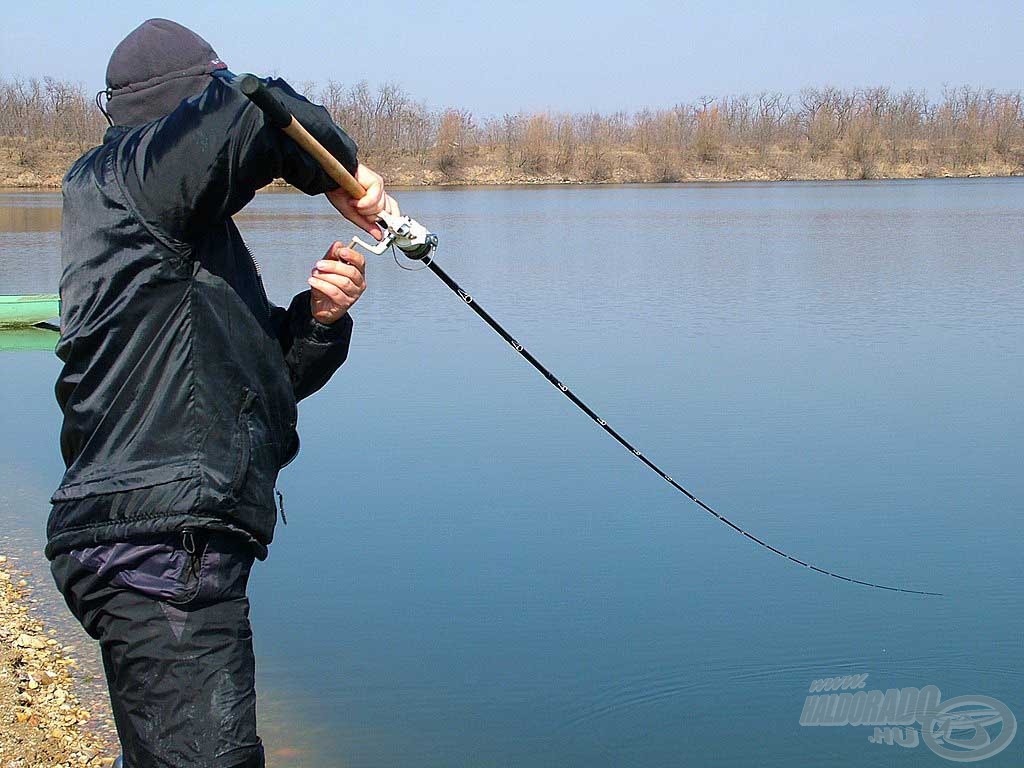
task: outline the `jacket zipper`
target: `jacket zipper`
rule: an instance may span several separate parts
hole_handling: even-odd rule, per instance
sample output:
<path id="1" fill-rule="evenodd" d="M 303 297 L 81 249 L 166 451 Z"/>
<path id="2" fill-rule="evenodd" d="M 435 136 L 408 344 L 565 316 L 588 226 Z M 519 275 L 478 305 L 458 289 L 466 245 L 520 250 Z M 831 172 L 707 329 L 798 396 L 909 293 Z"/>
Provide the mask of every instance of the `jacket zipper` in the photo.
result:
<path id="1" fill-rule="evenodd" d="M 269 314 L 270 301 L 262 280 L 261 268 L 248 245 L 243 239 L 239 238 L 242 245 L 250 259 L 256 274 L 256 279 L 260 289 L 264 302 L 266 308 Z"/>
<path id="2" fill-rule="evenodd" d="M 248 245 L 242 238 L 241 240 L 242 245 L 250 259 L 254 268 L 259 286 L 268 312 L 270 311 L 270 303 L 269 298 L 262 280 L 261 269 L 259 264 Z M 278 510 L 283 524 L 287 525 L 288 521 L 285 512 L 283 495 L 275 485 L 274 490 L 277 501 Z M 293 455 L 281 468 L 290 464 L 294 457 Z"/>

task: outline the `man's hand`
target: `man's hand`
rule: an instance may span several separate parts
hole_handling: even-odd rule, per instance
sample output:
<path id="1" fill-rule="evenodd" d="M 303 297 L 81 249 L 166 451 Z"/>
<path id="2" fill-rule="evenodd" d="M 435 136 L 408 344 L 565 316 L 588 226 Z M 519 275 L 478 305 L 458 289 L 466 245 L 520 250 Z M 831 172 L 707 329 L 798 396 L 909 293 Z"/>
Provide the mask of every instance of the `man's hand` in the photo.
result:
<path id="1" fill-rule="evenodd" d="M 344 217 L 364 230 L 378 240 L 382 240 L 383 234 L 376 222 L 377 214 L 384 210 L 396 215 L 400 214 L 397 203 L 385 193 L 382 177 L 364 165 L 359 163 L 355 176 L 356 180 L 365 188 L 366 194 L 358 200 L 353 200 L 342 188 L 326 193 L 327 198 Z"/>
<path id="2" fill-rule="evenodd" d="M 316 321 L 326 325 L 332 324 L 344 316 L 365 290 L 365 258 L 356 251 L 343 246 L 341 242 L 334 242 L 323 258 L 315 264 L 308 282 L 311 288 L 311 314 Z"/>

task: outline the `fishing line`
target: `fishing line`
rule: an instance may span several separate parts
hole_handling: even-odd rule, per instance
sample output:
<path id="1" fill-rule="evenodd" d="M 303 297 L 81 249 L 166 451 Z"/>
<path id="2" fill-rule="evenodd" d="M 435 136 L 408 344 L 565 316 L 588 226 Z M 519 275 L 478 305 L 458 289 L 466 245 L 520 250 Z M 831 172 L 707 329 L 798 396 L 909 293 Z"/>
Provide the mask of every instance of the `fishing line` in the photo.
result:
<path id="1" fill-rule="evenodd" d="M 410 267 L 403 265 L 399 259 L 397 249 L 392 245 L 391 250 L 395 263 L 401 270 L 412 272 L 419 272 L 427 269 L 432 262 L 432 258 L 433 248 L 427 256 L 422 259 L 416 259 L 423 262 L 423 265 L 419 267 Z"/>
<path id="2" fill-rule="evenodd" d="M 579 409 L 589 417 L 622 446 L 674 488 L 710 515 L 759 546 L 791 562 L 835 579 L 872 588 L 908 594 L 942 597 L 942 593 L 898 587 L 854 578 L 823 568 L 780 550 L 742 527 L 710 506 L 674 479 L 627 440 L 583 401 L 509 333 L 467 292 L 431 258 L 425 267 L 431 271 L 491 328 L 523 358 Z M 417 260 L 429 259 L 429 254 Z"/>
<path id="3" fill-rule="evenodd" d="M 422 262 L 424 266 L 417 270 L 429 269 L 522 357 L 575 405 L 620 444 L 664 480 L 707 513 L 757 545 L 793 563 L 837 580 L 876 589 L 915 595 L 939 596 L 943 593 L 912 589 L 853 578 L 812 564 L 773 546 L 718 512 L 675 480 L 622 436 L 564 384 L 512 336 L 432 259 L 438 243 L 438 237 L 410 217 L 383 211 L 377 216 L 383 235 L 381 242 L 371 244 L 355 238 L 352 244 L 378 255 L 396 246 L 411 260 Z M 314 159 L 329 176 L 355 200 L 366 194 L 366 190 L 339 161 L 324 148 L 268 89 L 262 80 L 252 75 L 237 76 L 224 69 L 212 74 L 237 88 L 258 107 L 262 110 L 269 123 L 283 131 Z"/>

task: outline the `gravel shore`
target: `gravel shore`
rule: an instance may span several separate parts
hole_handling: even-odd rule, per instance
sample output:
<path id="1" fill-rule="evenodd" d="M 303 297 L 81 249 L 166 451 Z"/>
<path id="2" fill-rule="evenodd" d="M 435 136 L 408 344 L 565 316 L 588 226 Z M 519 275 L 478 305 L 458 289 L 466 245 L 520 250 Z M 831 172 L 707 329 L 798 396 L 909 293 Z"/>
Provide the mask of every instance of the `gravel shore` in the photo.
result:
<path id="1" fill-rule="evenodd" d="M 75 658 L 73 646 L 65 644 L 58 630 L 45 626 L 32 603 L 28 572 L 19 571 L 7 556 L 0 554 L 0 768 L 96 768 L 109 766 L 118 751 L 107 702 L 90 680 L 103 679 L 98 669 L 90 669 L 95 663 L 84 664 Z"/>

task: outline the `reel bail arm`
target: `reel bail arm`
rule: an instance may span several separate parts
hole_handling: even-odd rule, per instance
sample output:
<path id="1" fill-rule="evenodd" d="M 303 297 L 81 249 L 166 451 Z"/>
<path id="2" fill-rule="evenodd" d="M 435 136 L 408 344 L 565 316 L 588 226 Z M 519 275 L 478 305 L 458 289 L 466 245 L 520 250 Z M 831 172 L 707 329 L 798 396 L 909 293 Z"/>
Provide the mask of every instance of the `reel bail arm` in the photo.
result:
<path id="1" fill-rule="evenodd" d="M 421 224 L 407 216 L 398 216 L 382 211 L 378 216 L 378 222 L 385 235 L 380 242 L 372 244 L 366 242 L 357 236 L 353 238 L 352 245 L 358 245 L 370 253 L 381 255 L 391 246 L 397 247 L 409 258 L 415 260 L 425 260 L 438 245 L 438 236 L 430 232 Z"/>

